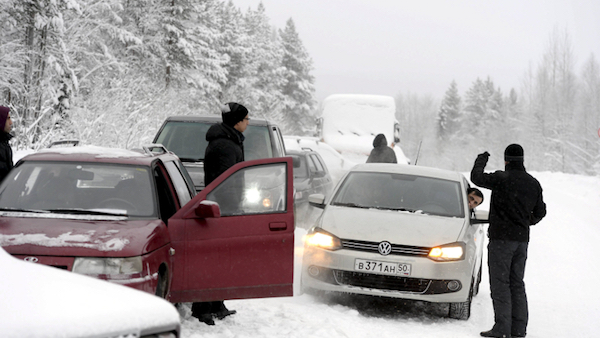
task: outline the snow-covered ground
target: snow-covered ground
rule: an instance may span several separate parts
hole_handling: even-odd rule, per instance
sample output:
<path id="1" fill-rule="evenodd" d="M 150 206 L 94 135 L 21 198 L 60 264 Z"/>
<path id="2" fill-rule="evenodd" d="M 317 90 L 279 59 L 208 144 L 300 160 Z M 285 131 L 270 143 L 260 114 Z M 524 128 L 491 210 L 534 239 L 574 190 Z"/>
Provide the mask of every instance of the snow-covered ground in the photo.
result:
<path id="1" fill-rule="evenodd" d="M 600 202 L 600 177 L 594 177 L 545 172 L 532 172 L 534 176 L 541 182 L 548 211 L 548 216 L 532 229 L 525 280 L 529 299 L 530 320 L 527 337 L 599 337 L 600 289 L 596 284 L 600 277 L 600 259 L 596 246 L 600 241 L 600 224 L 598 213 Z M 323 299 L 307 294 L 299 295 L 299 279 L 305 229 L 297 227 L 296 234 L 295 281 L 295 297 L 225 301 L 228 308 L 238 310 L 237 314 L 216 322 L 216 326 L 207 326 L 190 316 L 189 307 L 182 307 L 182 338 L 216 337 L 321 337 L 325 338 L 340 337 L 479 337 L 479 332 L 490 329 L 493 323 L 493 313 L 486 268 L 487 264 L 484 256 L 484 276 L 479 294 L 473 300 L 471 318 L 467 321 L 452 320 L 439 315 L 446 309 L 421 303 L 411 303 L 405 304 L 401 301 L 372 298 Z M 488 209 L 489 191 L 483 189 L 486 199 L 480 208 Z M 337 173 L 340 168 L 329 168 Z M 25 154 L 18 153 L 16 159 Z"/>
<path id="2" fill-rule="evenodd" d="M 597 217 L 600 204 L 600 178 L 547 172 L 533 172 L 544 188 L 544 196 L 548 211 L 548 216 L 532 229 L 525 280 L 529 299 L 530 320 L 527 337 L 600 337 L 598 319 L 600 315 L 600 289 L 596 286 L 600 276 L 600 255 L 596 254 L 597 246 L 600 241 L 600 222 Z M 484 276 L 479 294 L 473 300 L 471 318 L 467 321 L 450 320 L 439 315 L 445 309 L 420 303 L 404 304 L 400 301 L 364 298 L 356 299 L 322 299 L 306 294 L 282 298 L 225 301 L 226 306 L 239 312 L 209 327 L 189 315 L 189 311 L 183 311 L 182 322 L 182 337 L 188 338 L 211 337 L 358 337 L 479 337 L 479 332 L 490 329 L 493 324 L 493 313 L 487 274 L 487 264 L 484 257 Z M 298 228 L 296 232 L 295 290 L 297 294 L 303 246 L 302 238 L 306 230 Z M 488 210 L 489 192 L 484 189 L 486 200 L 482 208 Z"/>

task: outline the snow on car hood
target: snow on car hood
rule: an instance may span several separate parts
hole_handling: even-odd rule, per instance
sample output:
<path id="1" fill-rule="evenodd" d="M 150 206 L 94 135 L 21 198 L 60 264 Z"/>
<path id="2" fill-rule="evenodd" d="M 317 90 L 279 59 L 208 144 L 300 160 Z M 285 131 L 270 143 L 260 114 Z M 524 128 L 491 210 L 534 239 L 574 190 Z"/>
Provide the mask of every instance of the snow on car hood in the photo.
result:
<path id="1" fill-rule="evenodd" d="M 4 291 L 0 293 L 0 325 L 2 337 L 138 337 L 152 332 L 162 332 L 179 328 L 180 324 L 179 314 L 173 305 L 158 297 L 125 286 L 117 285 L 85 276 L 38 264 L 17 260 L 0 248 L 0 265 L 4 271 L 2 285 Z"/>
<path id="2" fill-rule="evenodd" d="M 152 251 L 168 242 L 169 237 L 166 227 L 158 220 L 98 221 L 64 220 L 66 219 L 19 218 L 0 217 L 0 245 L 12 254 L 53 255 L 70 256 L 136 256 Z"/>
<path id="3" fill-rule="evenodd" d="M 323 229 L 343 239 L 349 239 L 376 242 L 385 241 L 395 244 L 429 247 L 455 242 L 459 239 L 463 227 L 468 223 L 465 218 L 445 217 L 399 211 L 371 209 L 365 209 L 333 206 L 329 205 L 326 209 L 321 220 L 320 225 Z"/>

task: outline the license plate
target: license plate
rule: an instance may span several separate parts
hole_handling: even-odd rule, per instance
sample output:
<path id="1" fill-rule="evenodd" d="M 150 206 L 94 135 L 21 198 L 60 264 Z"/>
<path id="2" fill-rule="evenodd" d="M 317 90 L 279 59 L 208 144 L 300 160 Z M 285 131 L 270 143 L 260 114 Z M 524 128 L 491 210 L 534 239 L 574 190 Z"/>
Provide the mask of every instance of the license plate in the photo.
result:
<path id="1" fill-rule="evenodd" d="M 355 271 L 359 271 L 390 275 L 403 276 L 410 276 L 411 272 L 411 265 L 406 263 L 394 263 L 370 260 L 356 259 L 355 262 Z"/>

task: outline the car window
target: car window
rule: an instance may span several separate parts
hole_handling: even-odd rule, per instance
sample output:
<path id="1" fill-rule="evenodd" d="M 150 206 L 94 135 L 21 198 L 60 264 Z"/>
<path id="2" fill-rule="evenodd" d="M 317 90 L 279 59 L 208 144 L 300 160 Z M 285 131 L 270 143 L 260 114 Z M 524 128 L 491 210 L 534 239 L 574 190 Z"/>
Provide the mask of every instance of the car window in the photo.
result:
<path id="1" fill-rule="evenodd" d="M 128 165 L 96 163 L 58 162 L 50 162 L 34 161 L 24 163 L 13 169 L 0 188 L 0 208 L 55 211 L 77 210 L 94 212 L 98 211 L 138 217 L 155 217 L 156 213 L 149 170 L 145 167 Z"/>
<path id="2" fill-rule="evenodd" d="M 176 190 L 178 198 L 179 198 L 180 206 L 184 205 L 191 200 L 192 194 L 188 185 L 183 177 L 179 168 L 175 165 L 173 161 L 169 161 L 164 163 L 167 170 L 172 180 Z"/>
<path id="3" fill-rule="evenodd" d="M 307 159 L 307 164 L 311 173 L 314 173 L 318 171 L 318 169 L 313 160 L 309 159 Z"/>
<path id="4" fill-rule="evenodd" d="M 310 157 L 314 163 L 317 170 L 317 171 L 321 172 L 325 172 L 325 169 L 322 163 L 318 157 L 316 155 L 312 154 L 311 153 Z"/>
<path id="5" fill-rule="evenodd" d="M 174 153 L 183 161 L 203 161 L 206 148 L 208 144 L 205 137 L 208 130 L 214 123 L 169 121 L 164 126 L 157 138 L 155 143 L 161 144 Z"/>
<path id="6" fill-rule="evenodd" d="M 333 205 L 369 208 L 375 208 L 410 211 L 450 217 L 464 217 L 463 202 L 463 196 L 459 182 L 420 176 L 386 173 L 352 172 L 345 178 L 332 201 Z"/>
<path id="7" fill-rule="evenodd" d="M 273 145 L 275 149 L 275 153 L 274 157 L 280 157 L 285 155 L 285 142 L 284 142 L 282 134 L 279 128 L 275 126 L 272 126 L 272 137 L 274 145 Z"/>
<path id="8" fill-rule="evenodd" d="M 221 211 L 221 216 L 225 216 L 282 212 L 286 212 L 287 181 L 286 167 L 286 163 L 277 163 L 275 164 L 244 168 L 229 177 L 207 195 L 207 200 L 213 201 L 219 204 Z"/>
<path id="9" fill-rule="evenodd" d="M 177 210 L 175 199 L 172 193 L 170 183 L 165 174 L 162 167 L 156 166 L 153 171 L 156 185 L 156 189 L 158 197 L 160 218 L 162 219 L 165 224 L 167 224 L 169 219 Z"/>
<path id="10" fill-rule="evenodd" d="M 245 139 L 243 143 L 244 149 L 244 158 L 246 161 L 265 158 L 269 158 L 273 157 L 273 152 L 270 143 L 269 132 L 267 126 L 255 126 L 249 125 L 244 134 Z"/>
<path id="11" fill-rule="evenodd" d="M 293 159 L 293 168 L 294 178 L 308 178 L 308 171 L 306 159 L 304 156 L 296 155 L 287 155 L 292 157 Z"/>

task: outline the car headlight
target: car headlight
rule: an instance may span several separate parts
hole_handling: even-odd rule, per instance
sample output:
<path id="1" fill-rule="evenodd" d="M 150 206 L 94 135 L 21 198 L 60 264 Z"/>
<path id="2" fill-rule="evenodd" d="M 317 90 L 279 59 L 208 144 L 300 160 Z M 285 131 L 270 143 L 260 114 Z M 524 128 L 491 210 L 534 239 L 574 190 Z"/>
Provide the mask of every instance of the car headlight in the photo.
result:
<path id="1" fill-rule="evenodd" d="M 121 258 L 108 258 L 86 257 L 79 257 L 75 259 L 72 271 L 78 273 L 86 275 L 130 275 L 139 274 L 143 271 L 142 258 L 139 256 L 135 257 Z"/>
<path id="2" fill-rule="evenodd" d="M 321 229 L 315 229 L 308 233 L 306 239 L 306 243 L 311 246 L 314 246 L 329 250 L 337 250 L 342 248 L 341 241 L 338 237 Z"/>
<path id="3" fill-rule="evenodd" d="M 431 248 L 427 258 L 437 261 L 455 261 L 464 259 L 465 245 L 464 243 L 454 243 L 450 244 Z"/>

